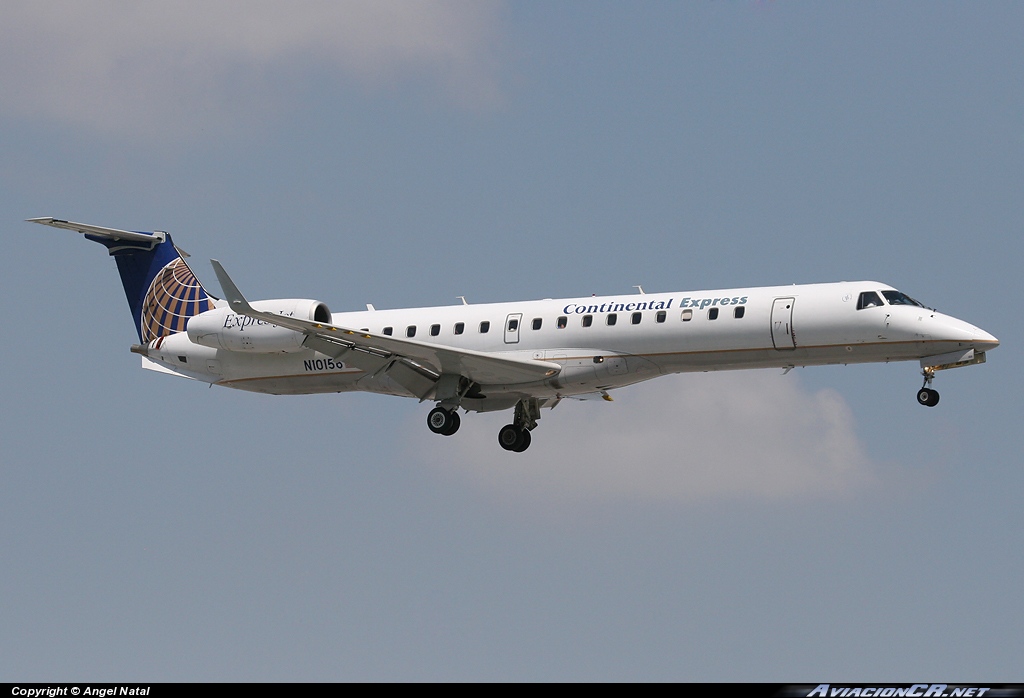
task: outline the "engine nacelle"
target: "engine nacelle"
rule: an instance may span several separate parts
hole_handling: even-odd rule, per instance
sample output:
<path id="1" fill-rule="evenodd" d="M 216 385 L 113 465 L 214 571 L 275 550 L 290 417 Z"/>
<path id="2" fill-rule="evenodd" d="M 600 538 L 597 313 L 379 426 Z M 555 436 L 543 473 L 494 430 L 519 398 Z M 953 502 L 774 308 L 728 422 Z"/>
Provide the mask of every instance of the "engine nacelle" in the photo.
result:
<path id="1" fill-rule="evenodd" d="M 199 345 L 232 351 L 265 353 L 296 352 L 302 350 L 303 334 L 268 322 L 235 313 L 227 306 L 204 312 L 189 319 L 187 329 L 188 339 Z M 258 311 L 324 323 L 331 323 L 331 314 L 327 306 L 321 302 L 305 299 L 275 299 L 251 302 L 251 306 Z"/>

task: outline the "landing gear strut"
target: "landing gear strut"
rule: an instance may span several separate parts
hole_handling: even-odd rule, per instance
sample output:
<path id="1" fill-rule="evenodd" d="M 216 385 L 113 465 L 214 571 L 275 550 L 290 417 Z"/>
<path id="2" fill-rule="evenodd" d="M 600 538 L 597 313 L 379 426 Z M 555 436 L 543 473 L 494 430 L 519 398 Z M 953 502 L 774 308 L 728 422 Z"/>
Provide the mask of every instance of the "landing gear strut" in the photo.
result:
<path id="1" fill-rule="evenodd" d="M 921 389 L 917 393 L 917 399 L 920 404 L 925 406 L 932 407 L 936 406 L 939 401 L 939 393 L 930 387 L 936 371 L 932 368 L 925 368 L 922 372 L 924 378 L 924 382 Z"/>
<path id="2" fill-rule="evenodd" d="M 448 410 L 441 407 L 436 407 L 428 413 L 427 421 L 428 427 L 432 432 L 446 436 L 450 436 L 456 433 L 460 427 L 461 421 L 456 409 Z"/>
<path id="3" fill-rule="evenodd" d="M 500 428 L 498 435 L 498 442 L 503 449 L 514 452 L 523 452 L 529 447 L 532 441 L 530 431 L 537 427 L 537 421 L 540 417 L 540 410 L 539 401 L 535 398 L 529 398 L 518 402 L 515 408 L 513 423 Z"/>

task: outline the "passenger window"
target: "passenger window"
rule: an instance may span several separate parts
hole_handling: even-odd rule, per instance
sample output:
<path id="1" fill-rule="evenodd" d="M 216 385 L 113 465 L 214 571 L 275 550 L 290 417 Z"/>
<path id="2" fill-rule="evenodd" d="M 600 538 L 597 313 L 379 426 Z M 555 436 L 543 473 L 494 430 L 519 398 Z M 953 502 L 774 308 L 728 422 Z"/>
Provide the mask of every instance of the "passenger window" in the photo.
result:
<path id="1" fill-rule="evenodd" d="M 519 320 L 514 318 L 508 321 L 507 331 L 512 332 L 517 331 L 519 324 Z"/>
<path id="2" fill-rule="evenodd" d="M 393 333 L 393 327 L 388 326 L 390 327 L 384 327 L 382 332 L 384 335 L 391 336 Z"/>
<path id="3" fill-rule="evenodd" d="M 616 325 L 617 319 L 617 314 L 611 313 L 613 314 L 608 314 L 607 319 L 607 325 L 612 326 Z"/>
<path id="4" fill-rule="evenodd" d="M 417 328 L 415 327 L 417 326 L 408 326 L 407 329 L 407 337 L 411 338 L 415 337 Z"/>
<path id="5" fill-rule="evenodd" d="M 631 324 L 636 325 L 640 324 L 642 317 L 642 312 L 634 312 L 631 316 Z"/>
<path id="6" fill-rule="evenodd" d="M 719 315 L 719 308 L 711 308 L 708 312 L 708 320 L 716 320 Z"/>
<path id="7" fill-rule="evenodd" d="M 593 315 L 584 315 L 582 318 L 582 327 L 588 327 L 592 326 L 593 319 Z"/>
<path id="8" fill-rule="evenodd" d="M 454 325 L 454 334 L 459 335 L 463 334 L 465 326 L 464 322 L 459 322 Z"/>
<path id="9" fill-rule="evenodd" d="M 692 309 L 686 309 L 682 311 L 681 317 L 682 321 L 687 322 L 692 320 Z"/>
<path id="10" fill-rule="evenodd" d="M 745 313 L 745 306 L 740 305 L 734 309 L 734 318 L 739 319 L 744 317 Z"/>
<path id="11" fill-rule="evenodd" d="M 440 324 L 431 325 L 429 332 L 431 336 L 438 336 L 440 333 Z"/>
<path id="12" fill-rule="evenodd" d="M 667 315 L 666 311 L 662 310 L 657 312 L 656 317 L 656 323 L 663 323 L 666 321 Z"/>
<path id="13" fill-rule="evenodd" d="M 872 291 L 861 292 L 857 306 L 857 310 L 873 307 L 878 307 L 883 305 L 883 302 L 876 292 Z"/>
<path id="14" fill-rule="evenodd" d="M 567 326 L 567 316 L 559 316 L 557 320 L 557 329 L 565 329 Z"/>
<path id="15" fill-rule="evenodd" d="M 540 318 L 534 318 L 532 322 L 532 328 L 533 330 L 537 330 L 541 329 L 542 323 L 542 319 Z"/>
<path id="16" fill-rule="evenodd" d="M 479 333 L 488 333 L 490 326 L 490 321 L 481 321 L 479 328 Z"/>

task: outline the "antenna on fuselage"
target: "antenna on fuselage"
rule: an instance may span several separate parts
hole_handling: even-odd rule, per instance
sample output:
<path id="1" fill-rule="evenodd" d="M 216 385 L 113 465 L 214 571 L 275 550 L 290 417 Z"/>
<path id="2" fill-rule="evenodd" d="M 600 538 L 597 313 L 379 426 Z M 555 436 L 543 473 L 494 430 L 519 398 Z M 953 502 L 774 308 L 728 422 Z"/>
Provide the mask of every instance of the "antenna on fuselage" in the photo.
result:
<path id="1" fill-rule="evenodd" d="M 635 285 L 632 287 L 638 289 L 641 295 L 645 295 L 645 291 L 643 289 L 641 285 Z"/>
<path id="2" fill-rule="evenodd" d="M 465 297 L 466 296 L 458 296 L 455 298 L 461 299 L 463 305 L 469 305 Z"/>

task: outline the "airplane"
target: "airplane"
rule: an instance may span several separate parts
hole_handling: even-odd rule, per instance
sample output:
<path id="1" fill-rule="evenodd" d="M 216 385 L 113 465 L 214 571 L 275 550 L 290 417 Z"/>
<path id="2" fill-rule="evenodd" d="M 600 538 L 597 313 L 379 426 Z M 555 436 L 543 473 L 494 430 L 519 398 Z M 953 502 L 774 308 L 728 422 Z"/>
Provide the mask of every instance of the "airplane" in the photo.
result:
<path id="1" fill-rule="evenodd" d="M 543 408 L 553 408 L 566 398 L 611 397 L 609 391 L 667 374 L 753 368 L 784 369 L 816 365 L 919 361 L 924 381 L 916 396 L 919 403 L 934 408 L 940 396 L 931 386 L 937 371 L 982 363 L 1000 341 L 982 329 L 929 308 L 891 286 L 873 281 L 846 282 L 663 293 L 640 293 L 516 302 L 379 310 L 368 304 L 365 311 L 332 313 L 324 302 L 307 299 L 247 300 L 218 260 L 210 260 L 225 298 L 209 294 L 167 232 L 126 231 L 45 217 L 26 221 L 78 232 L 107 248 L 119 271 L 140 342 L 131 346 L 146 369 L 226 387 L 271 394 L 304 394 L 363 391 L 415 398 L 436 404 L 426 417 L 429 430 L 448 437 L 458 432 L 463 412 L 513 411 L 512 422 L 499 429 L 498 442 L 506 451 L 523 452 L 529 447 Z"/>

